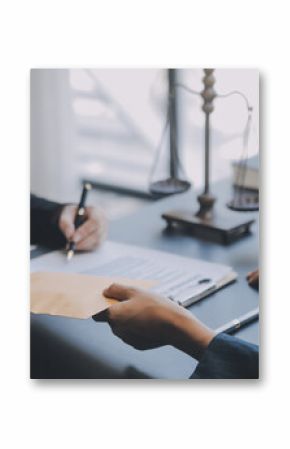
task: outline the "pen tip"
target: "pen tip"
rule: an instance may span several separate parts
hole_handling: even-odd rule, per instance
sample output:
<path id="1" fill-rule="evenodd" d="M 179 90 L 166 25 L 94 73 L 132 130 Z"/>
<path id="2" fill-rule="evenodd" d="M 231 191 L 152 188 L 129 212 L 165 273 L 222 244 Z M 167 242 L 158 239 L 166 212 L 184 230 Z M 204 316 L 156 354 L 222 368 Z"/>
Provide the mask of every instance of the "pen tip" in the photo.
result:
<path id="1" fill-rule="evenodd" d="M 73 251 L 71 250 L 70 249 L 67 253 L 67 259 L 68 261 L 72 259 L 73 255 Z"/>

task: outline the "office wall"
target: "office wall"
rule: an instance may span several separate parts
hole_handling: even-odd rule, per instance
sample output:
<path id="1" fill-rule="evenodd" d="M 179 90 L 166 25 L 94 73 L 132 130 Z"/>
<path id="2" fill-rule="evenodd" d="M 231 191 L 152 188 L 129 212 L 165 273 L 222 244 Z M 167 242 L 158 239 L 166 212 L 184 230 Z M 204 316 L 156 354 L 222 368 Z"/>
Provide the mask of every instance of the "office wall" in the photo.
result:
<path id="1" fill-rule="evenodd" d="M 31 114 L 30 118 L 31 132 L 31 191 L 36 194 L 61 201 L 66 201 L 70 198 L 76 184 L 74 169 L 75 146 L 76 142 L 75 129 L 72 110 L 71 91 L 69 84 L 69 70 L 33 69 L 31 72 Z"/>
<path id="2" fill-rule="evenodd" d="M 92 177 L 117 180 L 121 182 L 138 182 L 143 185 L 148 184 L 150 171 L 164 124 L 166 111 L 167 80 L 165 70 L 155 69 L 104 69 L 96 70 L 37 69 L 31 71 L 31 190 L 37 194 L 61 201 L 71 201 L 79 195 L 79 186 L 82 178 L 88 174 Z M 211 118 L 212 140 L 212 159 L 211 176 L 214 181 L 230 175 L 231 170 L 231 161 L 240 158 L 242 147 L 243 132 L 247 117 L 247 112 L 244 101 L 238 95 L 223 99 L 216 99 L 214 112 Z M 203 178 L 204 115 L 201 110 L 201 99 L 180 90 L 180 124 L 179 141 L 184 170 L 197 189 L 202 186 Z M 257 153 L 259 145 L 259 79 L 257 70 L 237 69 L 217 69 L 215 73 L 217 93 L 224 93 L 234 90 L 240 90 L 248 97 L 250 104 L 254 107 L 252 132 L 250 138 L 249 155 Z M 192 89 L 202 91 L 202 69 L 183 69 L 179 71 L 179 80 Z"/>

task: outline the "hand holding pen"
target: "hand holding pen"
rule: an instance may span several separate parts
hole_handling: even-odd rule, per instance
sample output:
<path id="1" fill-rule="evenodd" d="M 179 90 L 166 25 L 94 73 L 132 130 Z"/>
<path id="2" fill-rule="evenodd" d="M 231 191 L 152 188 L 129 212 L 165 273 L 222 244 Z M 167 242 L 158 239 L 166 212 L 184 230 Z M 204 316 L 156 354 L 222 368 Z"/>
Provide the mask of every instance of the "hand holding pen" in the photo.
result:
<path id="1" fill-rule="evenodd" d="M 85 184 L 82 193 L 79 205 L 66 205 L 63 209 L 59 221 L 59 226 L 68 241 L 67 250 L 68 250 L 67 254 L 70 259 L 73 255 L 75 250 L 80 251 L 90 251 L 96 249 L 101 242 L 105 239 L 107 226 L 104 214 L 100 209 L 93 207 L 85 207 L 86 196 L 91 187 L 90 184 Z"/>

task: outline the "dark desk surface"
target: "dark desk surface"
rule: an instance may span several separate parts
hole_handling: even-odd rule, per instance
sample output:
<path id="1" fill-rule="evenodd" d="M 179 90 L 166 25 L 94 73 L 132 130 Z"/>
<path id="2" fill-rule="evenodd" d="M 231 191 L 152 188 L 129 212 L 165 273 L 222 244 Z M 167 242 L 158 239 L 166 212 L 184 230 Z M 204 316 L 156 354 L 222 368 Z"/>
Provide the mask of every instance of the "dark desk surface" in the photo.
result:
<path id="1" fill-rule="evenodd" d="M 167 347 L 142 352 L 131 348 L 112 334 L 107 324 L 96 323 L 92 320 L 80 320 L 40 315 L 31 315 L 31 378 L 129 378 L 148 377 L 178 379 L 188 378 L 197 364 L 192 358 L 173 348 Z M 184 194 L 171 197 L 147 205 L 131 216 L 115 221 L 110 225 L 109 238 L 116 241 L 152 248 L 190 257 L 231 265 L 239 275 L 238 281 L 231 285 L 190 307 L 191 311 L 210 327 L 215 328 L 257 306 L 259 298 L 258 293 L 248 287 L 245 277 L 248 271 L 258 267 L 258 222 L 252 228 L 252 234 L 227 247 L 194 239 L 190 236 L 179 233 L 168 234 L 164 232 L 165 224 L 161 217 L 162 212 L 175 207 L 181 208 L 186 207 L 192 210 L 196 209 L 195 194 L 191 191 Z M 258 343 L 259 333 L 259 326 L 257 322 L 239 331 L 236 336 L 254 343 Z M 219 183 L 214 190 L 219 196 L 219 204 L 225 204 L 231 193 L 226 183 Z M 258 221 L 258 214 L 243 213 L 241 217 L 254 216 Z"/>

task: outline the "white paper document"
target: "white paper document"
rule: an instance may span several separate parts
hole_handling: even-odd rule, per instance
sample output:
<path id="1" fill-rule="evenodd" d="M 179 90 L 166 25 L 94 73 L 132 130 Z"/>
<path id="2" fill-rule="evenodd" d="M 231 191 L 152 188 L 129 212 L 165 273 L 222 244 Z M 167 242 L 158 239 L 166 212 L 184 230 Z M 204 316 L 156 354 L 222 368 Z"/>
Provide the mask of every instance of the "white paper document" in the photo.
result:
<path id="1" fill-rule="evenodd" d="M 229 266 L 211 263 L 200 260 L 183 257 L 160 251 L 107 241 L 95 252 L 89 253 L 75 254 L 71 261 L 67 261 L 65 252 L 55 251 L 31 260 L 31 272 L 44 271 L 79 273 L 94 275 L 157 281 L 157 284 L 150 290 L 168 297 L 184 306 L 188 306 L 236 279 L 237 275 Z"/>

